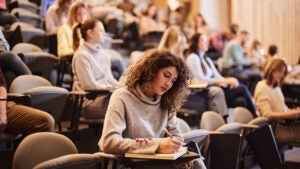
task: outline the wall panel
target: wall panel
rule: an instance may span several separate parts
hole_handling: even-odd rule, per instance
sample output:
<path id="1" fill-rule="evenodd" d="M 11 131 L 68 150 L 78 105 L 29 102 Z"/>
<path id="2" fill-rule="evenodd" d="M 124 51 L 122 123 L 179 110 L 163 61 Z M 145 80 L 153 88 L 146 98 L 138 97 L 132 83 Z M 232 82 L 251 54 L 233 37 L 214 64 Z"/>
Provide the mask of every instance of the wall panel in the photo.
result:
<path id="1" fill-rule="evenodd" d="M 298 60 L 300 56 L 300 21 L 299 23 L 300 10 L 296 8 L 300 6 L 300 0 L 231 0 L 231 19 L 232 23 L 236 23 L 240 25 L 241 28 L 249 31 L 251 35 L 252 39 L 257 39 L 262 42 L 264 48 L 266 49 L 270 44 L 274 44 L 278 45 L 279 49 L 279 55 L 287 60 L 288 63 L 294 65 Z"/>

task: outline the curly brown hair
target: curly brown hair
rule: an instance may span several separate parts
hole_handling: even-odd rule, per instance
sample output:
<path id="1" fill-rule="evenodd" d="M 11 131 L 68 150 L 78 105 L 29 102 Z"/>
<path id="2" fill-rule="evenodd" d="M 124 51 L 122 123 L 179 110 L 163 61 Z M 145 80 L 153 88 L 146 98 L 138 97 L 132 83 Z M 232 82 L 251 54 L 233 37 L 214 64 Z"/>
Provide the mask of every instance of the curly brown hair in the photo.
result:
<path id="1" fill-rule="evenodd" d="M 161 103 L 160 107 L 163 109 L 167 109 L 169 112 L 174 113 L 179 109 L 186 99 L 187 95 L 187 89 L 189 78 L 189 72 L 187 67 L 183 60 L 173 55 L 166 50 L 162 50 L 152 49 L 145 52 L 144 56 L 134 64 L 128 68 L 128 75 L 126 83 L 130 91 L 137 86 L 135 85 L 142 85 L 155 79 L 157 74 L 160 69 L 167 67 L 175 67 L 178 73 L 178 76 L 172 87 L 163 95 L 161 99 Z"/>

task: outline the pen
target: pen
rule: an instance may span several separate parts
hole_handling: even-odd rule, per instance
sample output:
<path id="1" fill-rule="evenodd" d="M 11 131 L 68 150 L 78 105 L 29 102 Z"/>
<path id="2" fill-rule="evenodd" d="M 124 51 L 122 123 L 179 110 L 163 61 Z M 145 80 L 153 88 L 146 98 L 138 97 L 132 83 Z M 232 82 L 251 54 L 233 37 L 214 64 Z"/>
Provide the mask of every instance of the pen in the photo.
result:
<path id="1" fill-rule="evenodd" d="M 172 138 L 173 138 L 173 136 L 165 127 L 164 130 L 169 137 Z"/>

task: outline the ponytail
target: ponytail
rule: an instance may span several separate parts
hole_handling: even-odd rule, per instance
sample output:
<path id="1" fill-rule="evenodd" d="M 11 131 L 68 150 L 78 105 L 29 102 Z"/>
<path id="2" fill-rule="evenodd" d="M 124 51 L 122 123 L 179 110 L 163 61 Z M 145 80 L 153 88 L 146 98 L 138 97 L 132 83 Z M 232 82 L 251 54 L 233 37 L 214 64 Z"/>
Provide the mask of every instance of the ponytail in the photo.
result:
<path id="1" fill-rule="evenodd" d="M 80 38 L 78 29 L 81 29 L 82 23 L 78 23 L 73 29 L 73 48 L 75 52 L 79 47 L 80 43 Z"/>

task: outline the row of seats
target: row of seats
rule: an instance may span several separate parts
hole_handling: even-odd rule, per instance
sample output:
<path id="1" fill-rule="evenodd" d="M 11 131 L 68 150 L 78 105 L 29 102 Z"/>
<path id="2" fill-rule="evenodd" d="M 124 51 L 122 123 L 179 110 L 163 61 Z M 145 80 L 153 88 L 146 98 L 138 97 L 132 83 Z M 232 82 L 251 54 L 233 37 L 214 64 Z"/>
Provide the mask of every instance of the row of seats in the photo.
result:
<path id="1" fill-rule="evenodd" d="M 49 168 L 53 169 L 60 168 L 107 168 L 108 161 L 111 160 L 115 163 L 118 162 L 122 162 L 123 157 L 117 155 L 107 154 L 100 152 L 93 154 L 80 154 L 73 142 L 66 137 L 60 134 L 47 132 L 43 133 L 37 133 L 27 136 L 20 144 L 15 153 L 13 161 L 13 169 L 18 169 L 20 168 L 25 169 L 29 168 L 42 169 Z M 252 126 L 250 125 L 241 127 L 241 123 L 235 123 L 235 127 L 223 127 L 223 130 L 219 129 L 214 130 L 218 122 L 223 120 L 217 120 L 219 115 L 213 112 L 204 112 L 203 117 L 207 124 L 202 126 L 209 130 L 202 129 L 200 130 L 191 130 L 187 123 L 180 119 L 179 118 L 180 129 L 183 133 L 185 143 L 192 141 L 197 142 L 200 147 L 209 147 L 208 156 L 206 155 L 208 163 L 207 165 L 211 168 L 219 168 L 221 165 L 223 169 L 236 167 L 240 165 L 240 160 L 244 160 L 241 151 L 246 149 L 241 142 L 244 140 L 243 136 L 245 131 L 241 133 L 241 129 L 256 129 L 267 124 L 267 120 L 262 118 L 253 120 L 254 119 L 243 115 L 242 111 L 246 111 L 242 108 L 238 108 L 235 112 L 236 116 L 235 120 L 240 120 L 240 122 L 249 124 L 249 120 L 253 122 Z M 224 145 L 224 141 L 230 143 Z M 216 164 L 217 159 L 221 160 Z"/>

